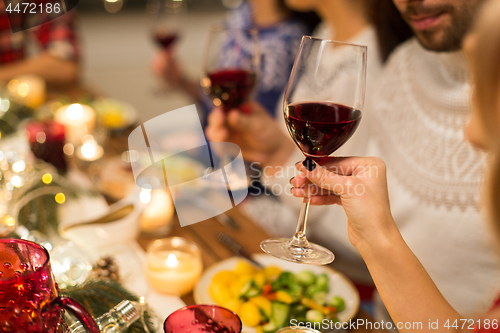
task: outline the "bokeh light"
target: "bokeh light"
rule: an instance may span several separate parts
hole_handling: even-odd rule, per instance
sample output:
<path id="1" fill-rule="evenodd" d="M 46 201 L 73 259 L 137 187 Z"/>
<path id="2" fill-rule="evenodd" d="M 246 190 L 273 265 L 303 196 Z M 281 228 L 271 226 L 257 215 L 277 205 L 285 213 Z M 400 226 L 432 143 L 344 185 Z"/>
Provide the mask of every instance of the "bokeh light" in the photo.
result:
<path id="1" fill-rule="evenodd" d="M 65 201 L 65 196 L 64 194 L 60 192 L 55 195 L 55 201 L 59 204 L 63 204 Z"/>
<path id="2" fill-rule="evenodd" d="M 50 184 L 52 181 L 52 175 L 49 173 L 45 173 L 42 177 L 42 179 L 43 183 L 48 184 Z"/>

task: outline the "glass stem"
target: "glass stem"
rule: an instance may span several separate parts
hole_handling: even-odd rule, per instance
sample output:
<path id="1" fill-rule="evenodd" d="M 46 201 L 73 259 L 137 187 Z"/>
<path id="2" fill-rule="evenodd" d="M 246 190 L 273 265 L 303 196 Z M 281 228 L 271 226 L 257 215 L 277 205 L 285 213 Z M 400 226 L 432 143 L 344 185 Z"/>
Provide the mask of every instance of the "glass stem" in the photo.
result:
<path id="1" fill-rule="evenodd" d="M 289 244 L 292 248 L 310 249 L 310 245 L 306 238 L 306 233 L 307 219 L 309 207 L 310 199 L 309 197 L 304 197 L 303 200 L 299 216 L 297 227 L 295 234 Z"/>

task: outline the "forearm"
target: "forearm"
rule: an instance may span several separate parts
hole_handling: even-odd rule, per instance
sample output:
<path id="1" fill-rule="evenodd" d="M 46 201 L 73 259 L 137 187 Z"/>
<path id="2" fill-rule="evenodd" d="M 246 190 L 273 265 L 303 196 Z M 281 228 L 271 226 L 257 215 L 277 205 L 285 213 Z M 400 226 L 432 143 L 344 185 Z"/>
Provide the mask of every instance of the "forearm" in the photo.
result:
<path id="1" fill-rule="evenodd" d="M 422 323 L 422 327 L 418 328 L 416 326 L 411 329 L 400 329 L 399 332 L 421 332 L 429 329 L 429 323 L 438 320 L 439 328 L 433 332 L 450 332 L 450 329 L 443 327 L 448 318 L 452 324 L 455 319 L 462 318 L 449 304 L 444 298 L 422 265 L 406 244 L 395 226 L 389 236 L 375 244 L 357 246 L 360 253 L 365 261 L 383 301 L 395 323 Z"/>
<path id="2" fill-rule="evenodd" d="M 40 76 L 48 83 L 57 84 L 61 84 L 73 82 L 78 78 L 79 70 L 79 66 L 77 62 L 64 60 L 55 57 L 45 52 L 42 52 L 37 56 L 18 62 L 0 67 L 0 81 L 6 82 L 19 75 L 28 74 L 32 74 Z"/>

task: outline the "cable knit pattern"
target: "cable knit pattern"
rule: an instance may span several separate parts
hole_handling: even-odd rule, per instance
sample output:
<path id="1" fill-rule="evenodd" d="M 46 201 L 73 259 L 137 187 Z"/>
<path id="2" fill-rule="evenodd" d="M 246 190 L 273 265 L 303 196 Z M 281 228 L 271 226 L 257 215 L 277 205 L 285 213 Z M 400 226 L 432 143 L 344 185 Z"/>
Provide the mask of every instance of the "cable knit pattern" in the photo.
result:
<path id="1" fill-rule="evenodd" d="M 467 82 L 468 78 L 465 58 L 462 53 L 438 54 L 424 50 L 416 41 L 412 41 L 405 47 L 399 49 L 390 59 L 384 77 L 387 83 L 376 94 L 384 97 L 379 99 L 376 114 L 373 118 L 375 135 L 386 161 L 398 178 L 421 202 L 439 206 L 466 208 L 472 206 L 477 206 L 484 162 L 482 154 L 474 150 L 464 139 L 464 126 L 468 118 L 470 106 L 470 87 Z"/>

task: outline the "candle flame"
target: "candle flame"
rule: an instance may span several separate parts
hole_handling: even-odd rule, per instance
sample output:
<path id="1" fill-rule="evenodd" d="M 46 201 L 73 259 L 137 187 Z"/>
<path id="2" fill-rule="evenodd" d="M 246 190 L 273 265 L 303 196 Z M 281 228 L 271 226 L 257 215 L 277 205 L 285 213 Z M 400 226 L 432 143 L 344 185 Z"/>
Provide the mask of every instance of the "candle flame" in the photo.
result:
<path id="1" fill-rule="evenodd" d="M 169 254 L 167 259 L 166 262 L 167 266 L 172 267 L 176 267 L 178 265 L 178 261 L 175 255 L 176 254 L 170 253 L 172 254 Z"/>
<path id="2" fill-rule="evenodd" d="M 83 106 L 77 103 L 69 105 L 66 111 L 66 114 L 69 119 L 74 120 L 80 119 L 83 115 Z"/>
<path id="3" fill-rule="evenodd" d="M 148 189 L 142 189 L 140 193 L 140 199 L 144 204 L 148 204 L 151 200 L 152 194 L 151 196 L 151 191 Z"/>
<path id="4" fill-rule="evenodd" d="M 96 152 L 96 148 L 94 143 L 90 142 L 86 142 L 88 143 L 83 144 L 81 148 L 81 155 L 88 159 L 93 158 Z"/>

